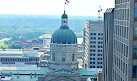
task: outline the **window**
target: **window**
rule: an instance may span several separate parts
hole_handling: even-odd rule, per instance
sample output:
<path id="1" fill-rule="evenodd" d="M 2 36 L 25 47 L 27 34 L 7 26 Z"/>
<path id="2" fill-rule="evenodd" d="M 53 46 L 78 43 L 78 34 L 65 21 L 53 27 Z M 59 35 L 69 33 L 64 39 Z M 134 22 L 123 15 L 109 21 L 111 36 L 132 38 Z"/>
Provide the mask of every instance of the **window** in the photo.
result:
<path id="1" fill-rule="evenodd" d="M 137 74 L 137 66 L 133 66 L 133 75 L 136 76 Z"/>
<path id="2" fill-rule="evenodd" d="M 98 60 L 102 60 L 102 58 L 98 58 Z"/>
<path id="3" fill-rule="evenodd" d="M 95 64 L 95 62 L 92 63 Z"/>
<path id="4" fill-rule="evenodd" d="M 96 35 L 96 33 L 93 34 Z"/>
<path id="5" fill-rule="evenodd" d="M 94 40 L 96 40 L 96 37 L 94 37 Z"/>
<path id="6" fill-rule="evenodd" d="M 100 50 L 97 51 L 100 52 Z"/>
<path id="7" fill-rule="evenodd" d="M 97 42 L 95 41 L 90 41 L 91 44 L 95 44 Z"/>
<path id="8" fill-rule="evenodd" d="M 135 8 L 135 18 L 137 18 L 137 8 Z"/>
<path id="9" fill-rule="evenodd" d="M 92 62 L 89 63 L 92 64 Z"/>
<path id="10" fill-rule="evenodd" d="M 90 52 L 95 52 L 95 49 L 91 50 L 93 49 L 90 49 Z"/>
<path id="11" fill-rule="evenodd" d="M 96 48 L 96 46 L 94 45 L 90 45 L 90 48 Z"/>
<path id="12" fill-rule="evenodd" d="M 95 60 L 95 58 L 92 59 Z"/>
<path id="13" fill-rule="evenodd" d="M 95 44 L 93 47 L 94 48 L 96 48 Z"/>
<path id="14" fill-rule="evenodd" d="M 95 52 L 95 50 L 92 51 Z"/>
<path id="15" fill-rule="evenodd" d="M 92 55 L 95 56 L 95 54 Z"/>
<path id="16" fill-rule="evenodd" d="M 102 64 L 102 62 L 97 62 L 97 64 Z"/>
<path id="17" fill-rule="evenodd" d="M 55 52 L 52 57 L 52 60 L 55 61 Z"/>
<path id="18" fill-rule="evenodd" d="M 94 45 L 96 42 L 97 41 L 94 41 Z"/>
<path id="19" fill-rule="evenodd" d="M 134 36 L 136 39 L 137 35 L 137 27 L 134 27 Z"/>
<path id="20" fill-rule="evenodd" d="M 103 37 L 101 37 L 101 40 L 103 40 Z"/>
<path id="21" fill-rule="evenodd" d="M 135 46 L 134 45 L 133 54 L 134 57 L 137 56 L 137 47 Z"/>
<path id="22" fill-rule="evenodd" d="M 75 55 L 73 53 L 72 57 L 72 61 L 76 60 L 75 59 Z"/>
<path id="23" fill-rule="evenodd" d="M 90 34 L 93 35 L 93 33 Z"/>
<path id="24" fill-rule="evenodd" d="M 66 54 L 63 54 L 62 57 L 62 62 L 65 62 L 66 58 Z"/>
<path id="25" fill-rule="evenodd" d="M 98 33 L 98 36 L 100 36 L 100 33 Z"/>

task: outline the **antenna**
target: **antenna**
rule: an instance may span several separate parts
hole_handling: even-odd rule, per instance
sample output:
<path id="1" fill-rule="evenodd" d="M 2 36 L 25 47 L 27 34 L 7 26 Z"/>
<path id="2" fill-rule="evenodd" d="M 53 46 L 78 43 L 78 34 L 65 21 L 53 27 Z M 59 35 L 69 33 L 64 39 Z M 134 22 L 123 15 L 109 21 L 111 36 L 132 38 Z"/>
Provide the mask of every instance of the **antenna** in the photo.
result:
<path id="1" fill-rule="evenodd" d="M 102 19 L 101 13 L 102 11 L 102 6 L 100 4 L 98 12 L 99 13 L 98 20 L 101 21 Z"/>

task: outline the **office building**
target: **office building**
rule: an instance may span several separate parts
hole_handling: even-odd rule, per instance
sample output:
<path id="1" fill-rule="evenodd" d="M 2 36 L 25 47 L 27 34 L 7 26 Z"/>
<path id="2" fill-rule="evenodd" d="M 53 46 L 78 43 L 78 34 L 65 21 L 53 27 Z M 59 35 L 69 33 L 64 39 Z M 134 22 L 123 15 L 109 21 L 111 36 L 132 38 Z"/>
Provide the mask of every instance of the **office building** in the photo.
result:
<path id="1" fill-rule="evenodd" d="M 51 34 L 45 34 L 47 35 L 43 35 L 38 38 L 44 39 L 43 40 L 43 48 L 50 48 L 51 36 Z"/>
<path id="2" fill-rule="evenodd" d="M 101 21 L 92 21 L 88 20 L 85 22 L 84 35 L 83 41 L 84 45 L 84 67 L 87 68 L 102 68 L 102 64 L 103 50 L 103 22 Z"/>
<path id="3" fill-rule="evenodd" d="M 0 66 L 3 67 L 20 67 L 33 66 L 31 65 L 35 66 L 39 66 L 38 65 L 42 59 L 44 55 L 44 53 L 41 53 L 35 50 L 26 50 L 24 51 L 0 51 Z"/>
<path id="4" fill-rule="evenodd" d="M 115 4 L 114 19 L 114 28 L 113 45 L 113 66 L 112 81 L 137 81 L 137 54 L 136 50 L 137 46 L 137 14 L 137 0 L 115 0 Z"/>
<path id="5" fill-rule="evenodd" d="M 103 81 L 112 81 L 112 72 L 113 58 L 113 37 L 114 23 L 114 8 L 109 8 L 109 10 L 108 8 L 104 14 L 104 27 L 103 31 L 104 29 L 103 36 L 103 76 L 102 77 Z"/>

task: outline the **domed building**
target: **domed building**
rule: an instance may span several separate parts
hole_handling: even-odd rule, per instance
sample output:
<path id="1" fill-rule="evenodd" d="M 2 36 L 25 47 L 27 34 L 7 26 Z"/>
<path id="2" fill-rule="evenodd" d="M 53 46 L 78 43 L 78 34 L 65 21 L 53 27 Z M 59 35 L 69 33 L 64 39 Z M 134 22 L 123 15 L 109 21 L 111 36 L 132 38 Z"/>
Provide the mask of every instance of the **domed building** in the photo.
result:
<path id="1" fill-rule="evenodd" d="M 76 35 L 70 28 L 69 30 L 68 23 L 68 17 L 66 13 L 65 14 L 65 10 L 64 13 L 61 18 L 61 27 L 53 33 L 51 40 L 50 49 L 50 60 L 47 67 L 48 68 L 48 72 L 46 72 L 45 76 L 42 76 L 38 78 L 38 81 L 86 81 L 87 77 L 92 76 L 92 77 L 96 77 L 96 75 L 92 75 L 95 73 L 90 73 L 90 69 L 89 71 L 85 68 L 78 68 L 78 66 L 77 55 L 78 51 L 77 36 Z"/>
<path id="2" fill-rule="evenodd" d="M 39 80 L 40 81 L 81 81 L 80 74 L 78 72 L 78 63 L 76 59 L 77 59 L 77 54 L 78 50 L 77 52 L 78 47 L 77 42 L 77 37 L 75 33 L 70 29 L 69 30 L 68 23 L 68 17 L 66 13 L 65 14 L 65 10 L 64 13 L 61 18 L 61 27 L 53 33 L 51 40 L 50 50 L 51 56 L 50 60 L 48 64 L 48 69 L 50 70 L 49 73 L 47 73 L 43 79 Z"/>
<path id="3" fill-rule="evenodd" d="M 61 27 L 53 33 L 51 40 L 51 45 L 50 49 L 51 53 L 51 59 L 48 66 L 50 66 L 48 67 L 54 71 L 64 69 L 69 71 L 73 71 L 78 69 L 78 62 L 76 61 L 77 55 L 77 38 L 75 33 L 70 29 L 69 30 L 68 23 L 68 17 L 66 13 L 65 14 L 65 10 L 63 16 L 62 14 L 61 23 Z"/>

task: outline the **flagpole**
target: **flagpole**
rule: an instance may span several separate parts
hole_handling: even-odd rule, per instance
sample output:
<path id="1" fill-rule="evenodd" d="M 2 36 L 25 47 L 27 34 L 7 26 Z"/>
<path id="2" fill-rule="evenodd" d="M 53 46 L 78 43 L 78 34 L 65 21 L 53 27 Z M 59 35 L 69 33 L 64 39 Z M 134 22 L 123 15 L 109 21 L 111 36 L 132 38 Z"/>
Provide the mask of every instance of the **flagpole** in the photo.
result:
<path id="1" fill-rule="evenodd" d="M 65 0 L 64 1 L 64 12 L 65 10 Z"/>

